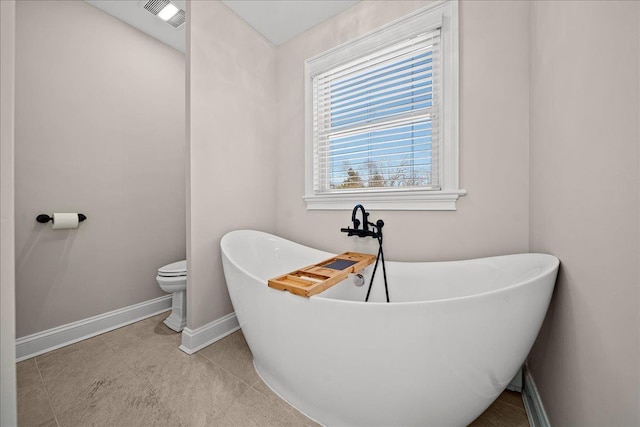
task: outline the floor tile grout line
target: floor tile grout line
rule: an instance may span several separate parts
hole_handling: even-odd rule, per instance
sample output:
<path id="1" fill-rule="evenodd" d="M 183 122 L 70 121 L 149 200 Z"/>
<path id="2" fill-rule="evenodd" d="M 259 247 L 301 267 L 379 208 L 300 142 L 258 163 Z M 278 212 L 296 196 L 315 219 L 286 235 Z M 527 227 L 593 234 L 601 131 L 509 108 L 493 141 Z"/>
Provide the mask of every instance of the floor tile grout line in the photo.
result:
<path id="1" fill-rule="evenodd" d="M 255 383 L 251 384 L 246 381 L 241 377 L 218 363 L 210 359 L 204 355 L 198 352 L 195 353 L 190 356 L 199 356 L 212 363 L 226 372 L 230 374 L 244 384 L 251 388 L 253 387 L 260 382 L 260 378 Z"/>
<path id="2" fill-rule="evenodd" d="M 259 384 L 264 382 L 263 381 L 260 376 L 255 369 L 255 366 L 253 366 L 254 372 L 255 370 L 258 377 L 258 379 L 252 384 L 247 383 L 244 379 L 235 374 L 231 371 L 214 361 L 210 360 L 210 359 L 203 355 L 202 355 L 205 359 L 213 363 L 226 371 L 238 379 L 246 385 L 253 389 L 262 395 L 268 398 L 270 397 L 267 394 L 255 387 Z M 283 401 L 290 409 L 298 410 L 294 407 L 288 402 L 276 395 L 279 399 Z M 268 386 L 266 387 L 270 390 Z"/>
<path id="3" fill-rule="evenodd" d="M 526 409 L 520 406 L 512 404 L 508 402 L 502 401 L 504 403 L 512 407 L 513 408 L 517 409 L 521 411 L 526 412 Z"/>
<path id="4" fill-rule="evenodd" d="M 234 399 L 233 403 L 226 408 L 221 414 L 219 419 L 223 419 L 226 415 L 231 409 L 235 403 L 251 389 L 253 389 L 262 395 L 265 395 L 251 385 L 249 384 L 240 377 L 228 369 L 224 367 L 218 363 L 210 359 L 203 354 L 197 352 L 189 356 L 194 356 L 202 358 L 208 362 L 219 368 L 239 381 L 247 387 L 238 398 Z"/>
<path id="5" fill-rule="evenodd" d="M 526 410 L 523 402 L 523 405 L 521 406 L 514 404 L 504 399 L 498 399 L 502 402 L 512 407 L 523 411 L 526 412 Z"/>
<path id="6" fill-rule="evenodd" d="M 159 395 L 147 378 L 137 373 L 135 367 L 130 364 L 128 359 L 125 358 L 124 361 L 127 369 L 137 378 L 142 381 L 143 387 L 147 388 L 152 394 L 152 395 L 158 399 L 158 403 L 163 407 L 179 421 L 179 425 L 175 427 L 185 427 L 181 418 L 172 410 L 165 405 L 161 400 Z M 110 345 L 108 341 L 103 338 L 104 334 L 98 335 L 106 345 L 111 351 L 112 353 L 117 354 L 117 351 Z M 125 325 L 121 330 L 131 325 Z"/>
<path id="7" fill-rule="evenodd" d="M 38 364 L 37 361 L 37 357 L 34 357 L 33 359 L 40 378 L 44 389 L 47 396 L 47 399 L 51 410 L 54 416 L 54 418 L 57 427 L 60 427 L 60 423 L 58 422 L 56 412 L 54 408 L 48 388 L 44 380 Z"/>
<path id="8" fill-rule="evenodd" d="M 276 394 L 277 399 L 283 403 L 288 411 L 292 412 L 294 411 L 306 417 L 307 418 L 309 418 L 294 406 L 290 403 Z M 266 398 L 270 399 L 270 396 L 269 396 L 254 386 L 250 388 L 252 388 L 263 396 L 268 397 Z M 272 390 L 271 392 L 275 394 Z"/>
<path id="9" fill-rule="evenodd" d="M 243 396 L 244 396 L 251 391 L 255 392 L 267 399 L 272 399 L 260 390 L 254 387 L 263 381 L 258 375 L 258 379 L 252 384 L 250 384 L 241 377 L 219 363 L 211 359 L 201 352 L 197 352 L 189 356 L 200 356 L 206 361 L 221 369 L 239 381 L 247 387 L 238 398 L 236 398 L 232 404 L 220 415 L 220 419 L 223 419 L 226 414 L 230 411 L 235 403 Z M 308 420 L 311 420 L 299 411 L 289 403 L 277 396 L 277 399 L 283 403 L 287 412 L 291 413 L 295 411 L 301 416 Z M 252 367 L 255 371 L 255 366 Z"/>
<path id="10" fill-rule="evenodd" d="M 228 369 L 224 367 L 218 363 L 212 360 L 205 355 L 200 353 L 201 352 L 197 352 L 192 355 L 200 356 L 222 369 L 233 376 L 239 380 L 244 384 L 253 389 L 263 396 L 269 398 L 271 397 L 261 391 L 255 386 L 263 382 L 258 373 L 256 372 L 258 379 L 251 385 L 242 378 Z M 289 410 L 294 410 L 299 412 L 295 407 L 288 402 L 276 395 L 278 398 L 284 402 Z M 255 372 L 255 364 L 253 368 Z"/>

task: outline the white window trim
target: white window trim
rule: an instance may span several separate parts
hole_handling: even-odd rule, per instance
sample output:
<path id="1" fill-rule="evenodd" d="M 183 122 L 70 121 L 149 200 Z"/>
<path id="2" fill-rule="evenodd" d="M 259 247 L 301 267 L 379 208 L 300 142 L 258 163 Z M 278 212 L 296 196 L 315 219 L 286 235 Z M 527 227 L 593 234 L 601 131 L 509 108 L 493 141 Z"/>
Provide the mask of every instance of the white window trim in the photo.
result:
<path id="1" fill-rule="evenodd" d="M 364 203 L 369 209 L 388 210 L 456 210 L 456 200 L 467 192 L 459 187 L 458 121 L 459 113 L 458 5 L 458 1 L 447 0 L 436 2 L 411 14 L 390 23 L 361 37 L 345 43 L 305 61 L 305 197 L 308 210 L 351 210 L 355 203 Z M 431 190 L 387 188 L 373 191 L 349 190 L 324 194 L 315 194 L 313 186 L 313 144 L 312 115 L 313 109 L 312 76 L 327 70 L 353 58 L 377 50 L 378 46 L 397 40 L 402 40 L 434 28 L 442 27 L 441 37 L 443 54 L 442 73 L 443 96 L 441 135 L 441 190 Z"/>

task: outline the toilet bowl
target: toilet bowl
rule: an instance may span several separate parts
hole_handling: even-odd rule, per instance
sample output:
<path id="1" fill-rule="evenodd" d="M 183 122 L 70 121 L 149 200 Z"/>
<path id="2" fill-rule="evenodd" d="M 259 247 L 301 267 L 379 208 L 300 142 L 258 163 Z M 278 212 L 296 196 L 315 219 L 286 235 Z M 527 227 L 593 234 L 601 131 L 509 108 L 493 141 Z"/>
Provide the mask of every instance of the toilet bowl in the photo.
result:
<path id="1" fill-rule="evenodd" d="M 187 267 L 186 260 L 167 265 L 160 268 L 157 275 L 156 280 L 162 290 L 172 294 L 172 308 L 170 316 L 164 320 L 165 325 L 176 332 L 181 332 L 186 325 L 186 295 Z"/>

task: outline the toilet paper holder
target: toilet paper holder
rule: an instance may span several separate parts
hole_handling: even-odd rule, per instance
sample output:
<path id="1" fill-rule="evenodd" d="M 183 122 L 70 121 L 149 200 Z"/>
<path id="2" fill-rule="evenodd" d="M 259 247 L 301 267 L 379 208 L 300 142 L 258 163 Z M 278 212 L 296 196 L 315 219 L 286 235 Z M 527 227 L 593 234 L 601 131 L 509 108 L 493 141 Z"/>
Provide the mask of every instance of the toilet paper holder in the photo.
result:
<path id="1" fill-rule="evenodd" d="M 43 224 L 53 220 L 53 216 L 50 216 L 46 214 L 41 214 L 37 216 L 36 221 Z M 81 213 L 78 213 L 78 219 L 80 223 L 88 218 L 83 214 Z"/>

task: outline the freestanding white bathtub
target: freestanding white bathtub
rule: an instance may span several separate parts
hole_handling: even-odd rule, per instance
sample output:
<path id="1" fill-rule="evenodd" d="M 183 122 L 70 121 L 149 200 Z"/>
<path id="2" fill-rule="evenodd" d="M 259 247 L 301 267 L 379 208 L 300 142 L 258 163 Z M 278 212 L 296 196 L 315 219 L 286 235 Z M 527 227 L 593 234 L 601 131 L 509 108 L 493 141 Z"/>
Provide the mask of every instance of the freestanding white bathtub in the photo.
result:
<path id="1" fill-rule="evenodd" d="M 226 281 L 237 317 L 253 355 L 255 367 L 265 383 L 284 399 L 311 418 L 327 426 L 465 426 L 481 414 L 505 388 L 524 362 L 541 327 L 553 290 L 559 263 L 557 257 L 541 254 L 522 254 L 462 261 L 413 263 L 387 262 L 390 303 L 385 303 L 381 271 L 377 273 L 369 303 L 364 301 L 368 285 L 357 287 L 348 279 L 320 294 L 307 298 L 268 288 L 268 279 L 323 260 L 334 255 L 258 231 L 241 230 L 228 233 L 221 240 L 222 259 Z"/>

